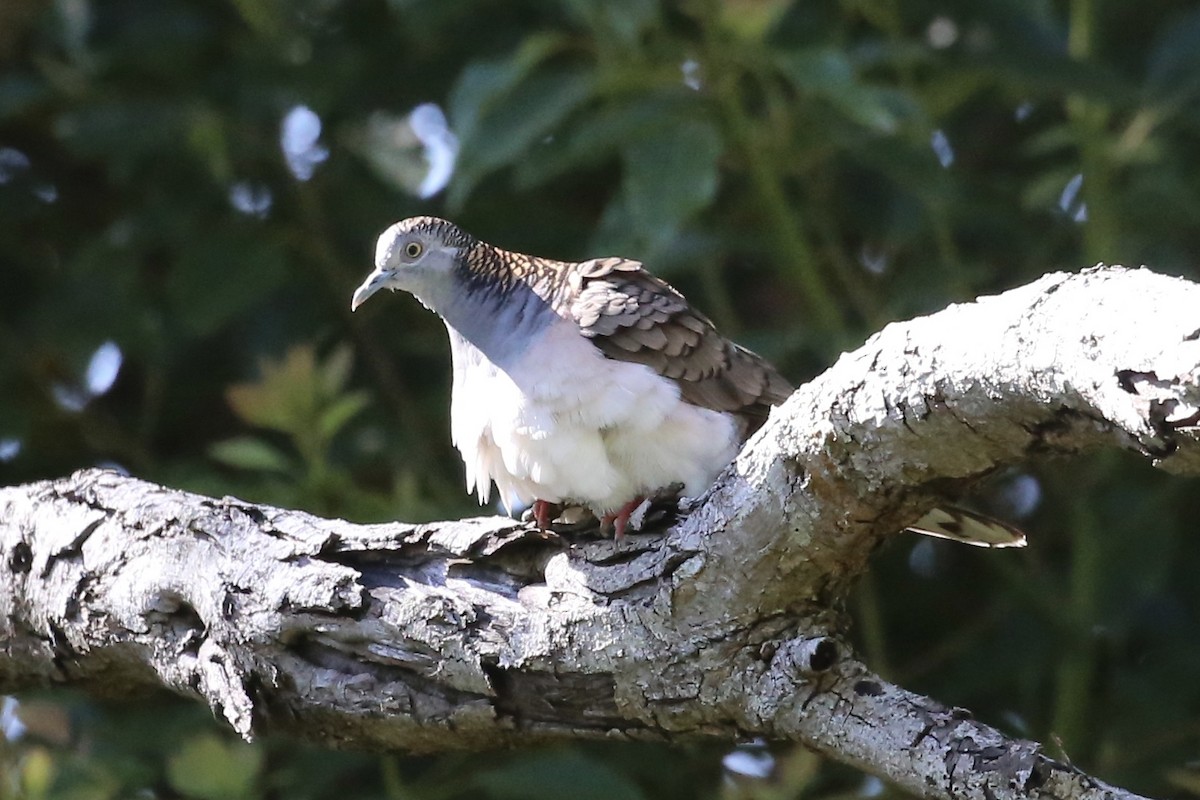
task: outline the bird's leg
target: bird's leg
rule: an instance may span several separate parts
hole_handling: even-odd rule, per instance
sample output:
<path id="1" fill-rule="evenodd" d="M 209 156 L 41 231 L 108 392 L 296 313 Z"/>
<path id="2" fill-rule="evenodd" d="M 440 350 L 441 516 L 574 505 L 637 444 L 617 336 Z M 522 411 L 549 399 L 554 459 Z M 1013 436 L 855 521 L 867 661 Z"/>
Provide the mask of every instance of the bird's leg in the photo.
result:
<path id="1" fill-rule="evenodd" d="M 533 506 L 533 515 L 540 532 L 544 532 L 548 530 L 550 521 L 550 514 L 551 504 L 544 500 L 539 499 L 534 501 Z"/>
<path id="2" fill-rule="evenodd" d="M 601 520 L 601 528 L 606 528 L 610 525 L 614 527 L 616 541 L 623 539 L 631 514 L 645 501 L 645 496 L 637 496 L 622 506 L 615 512 L 604 514 Z"/>

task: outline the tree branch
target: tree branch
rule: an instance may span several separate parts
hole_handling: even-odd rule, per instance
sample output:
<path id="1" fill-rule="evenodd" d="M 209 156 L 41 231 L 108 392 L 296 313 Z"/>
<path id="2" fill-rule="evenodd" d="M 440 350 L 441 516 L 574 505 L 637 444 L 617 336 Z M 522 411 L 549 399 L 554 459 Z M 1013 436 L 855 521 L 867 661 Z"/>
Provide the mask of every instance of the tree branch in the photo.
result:
<path id="1" fill-rule="evenodd" d="M 578 737 L 676 740 L 689 737 L 754 735 L 798 741 L 929 797 L 998 800 L 1044 792 L 1060 797 L 1133 797 L 1047 757 L 1034 742 L 1010 739 L 966 714 L 888 684 L 855 658 L 840 636 L 845 622 L 834 609 L 880 539 L 918 518 L 945 490 L 953 490 L 1004 464 L 1107 445 L 1134 450 L 1175 473 L 1200 472 L 1199 286 L 1142 270 L 1096 268 L 1076 275 L 1054 274 L 1022 288 L 886 328 L 787 401 L 688 517 L 665 533 L 634 535 L 625 541 L 543 538 L 519 522 L 497 517 L 418 525 L 358 525 L 240 501 L 196 496 L 99 470 L 0 491 L 0 691 L 50 682 L 84 684 L 113 694 L 154 683 L 205 700 L 242 734 L 286 730 L 340 745 L 423 751 Z"/>

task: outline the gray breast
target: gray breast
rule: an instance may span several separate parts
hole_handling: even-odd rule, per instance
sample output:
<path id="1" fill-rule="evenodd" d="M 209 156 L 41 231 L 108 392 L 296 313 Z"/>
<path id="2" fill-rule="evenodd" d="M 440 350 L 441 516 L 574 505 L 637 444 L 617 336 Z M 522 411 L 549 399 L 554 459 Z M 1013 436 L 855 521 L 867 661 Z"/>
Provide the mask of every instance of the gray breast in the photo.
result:
<path id="1" fill-rule="evenodd" d="M 503 290 L 489 289 L 477 289 L 461 293 L 456 301 L 440 312 L 451 334 L 451 344 L 456 359 L 465 356 L 470 363 L 469 354 L 461 351 L 463 343 L 469 343 L 493 364 L 508 372 L 551 325 L 566 323 L 549 305 L 526 285 L 518 283 Z"/>

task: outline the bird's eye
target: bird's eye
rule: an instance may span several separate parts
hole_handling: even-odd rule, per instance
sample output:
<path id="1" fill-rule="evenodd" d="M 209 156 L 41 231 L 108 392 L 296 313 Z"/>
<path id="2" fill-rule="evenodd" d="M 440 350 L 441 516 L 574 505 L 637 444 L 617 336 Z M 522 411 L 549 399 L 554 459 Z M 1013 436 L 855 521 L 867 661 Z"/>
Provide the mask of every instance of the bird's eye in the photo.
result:
<path id="1" fill-rule="evenodd" d="M 413 241 L 405 244 L 404 252 L 407 258 L 411 259 L 415 259 L 420 256 L 423 251 L 422 245 L 417 242 Z"/>

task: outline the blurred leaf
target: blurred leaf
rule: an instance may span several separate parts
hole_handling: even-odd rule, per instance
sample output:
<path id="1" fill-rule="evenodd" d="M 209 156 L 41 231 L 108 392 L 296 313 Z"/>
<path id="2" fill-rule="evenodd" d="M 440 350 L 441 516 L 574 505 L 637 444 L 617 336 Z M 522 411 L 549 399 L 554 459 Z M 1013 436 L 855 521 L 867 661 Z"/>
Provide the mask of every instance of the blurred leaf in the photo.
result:
<path id="1" fill-rule="evenodd" d="M 596 40 L 606 46 L 614 44 L 624 48 L 637 47 L 642 35 L 653 26 L 659 14 L 659 3 L 655 0 L 607 0 L 601 3 L 590 0 L 564 0 L 563 4 L 574 17 L 589 27 Z"/>
<path id="2" fill-rule="evenodd" d="M 186 141 L 190 115 L 182 103 L 158 102 L 142 99 L 114 99 L 104 102 L 79 106 L 61 115 L 56 121 L 56 133 L 73 154 L 82 157 L 103 157 L 109 169 L 116 170 L 118 177 L 127 179 L 139 172 L 145 158 L 175 152 L 180 142 Z"/>
<path id="3" fill-rule="evenodd" d="M 198 107 L 189 114 L 187 139 L 190 146 L 207 166 L 209 172 L 217 183 L 225 184 L 233 181 L 233 167 L 231 162 L 228 138 L 222 115 L 216 109 L 209 107 Z"/>
<path id="4" fill-rule="evenodd" d="M 352 361 L 350 348 L 344 345 L 334 348 L 325 360 L 318 362 L 313 348 L 308 345 L 298 345 L 289 349 L 281 360 L 264 359 L 261 366 L 262 375 L 257 381 L 230 386 L 225 395 L 236 415 L 247 423 L 287 434 L 300 457 L 304 470 L 294 470 L 292 460 L 267 443 L 252 437 L 237 437 L 214 444 L 208 451 L 212 457 L 228 465 L 246 469 L 294 475 L 307 496 L 306 507 L 330 510 L 353 489 L 353 483 L 330 462 L 330 444 L 338 432 L 370 403 L 370 395 L 365 391 L 346 392 L 343 387 L 348 379 Z"/>
<path id="5" fill-rule="evenodd" d="M 242 420 L 250 424 L 291 434 L 314 420 L 318 403 L 318 387 L 324 381 L 318 374 L 314 349 L 307 345 L 297 345 L 289 349 L 281 361 L 265 360 L 261 363 L 261 378 L 256 382 L 230 386 L 225 394 L 231 407 Z"/>
<path id="6" fill-rule="evenodd" d="M 526 37 L 520 47 L 508 57 L 497 60 L 472 62 L 464 68 L 449 97 L 448 114 L 455 132 L 465 144 L 481 134 L 479 129 L 483 119 L 506 101 L 509 94 L 542 62 L 566 44 L 565 39 L 557 34 L 540 33 Z"/>
<path id="7" fill-rule="evenodd" d="M 48 95 L 47 88 L 43 82 L 27 74 L 10 72 L 0 75 L 0 120 L 16 117 L 27 110 L 34 104 L 45 99 Z"/>
<path id="8" fill-rule="evenodd" d="M 809 93 L 826 101 L 846 118 L 880 134 L 890 134 L 896 132 L 906 120 L 920 117 L 920 108 L 907 93 L 888 88 L 874 87 L 859 80 L 850 61 L 842 52 L 825 48 L 793 51 L 780 55 L 776 61 L 782 72 L 800 91 Z"/>
<path id="9" fill-rule="evenodd" d="M 637 786 L 612 767 L 574 752 L 563 752 L 539 755 L 473 776 L 473 783 L 488 796 L 500 800 L 558 800 L 569 797 L 573 800 L 641 800 L 645 796 Z"/>
<path id="10" fill-rule="evenodd" d="M 626 146 L 624 152 L 626 167 L 623 184 L 634 223 L 644 234 L 658 240 L 671 236 L 685 219 L 710 203 L 716 192 L 718 181 L 717 163 L 722 151 L 722 139 L 715 126 L 706 121 L 684 119 L 671 126 L 664 125 L 652 133 Z"/>
<path id="11" fill-rule="evenodd" d="M 722 22 L 725 28 L 732 31 L 741 39 L 757 43 L 767 37 L 792 4 L 792 0 L 726 0 L 720 5 Z"/>
<path id="12" fill-rule="evenodd" d="M 242 18 L 247 24 L 258 32 L 269 37 L 276 37 L 282 32 L 284 12 L 279 0 L 233 0 L 233 4 Z"/>
<path id="13" fill-rule="evenodd" d="M 1046 156 L 1057 155 L 1076 146 L 1071 127 L 1067 123 L 1046 126 L 1039 133 L 1028 138 L 1025 144 L 1025 151 L 1032 156 Z M 1069 167 L 1077 169 L 1077 165 L 1073 163 Z"/>
<path id="14" fill-rule="evenodd" d="M 777 63 L 784 75 L 794 83 L 798 89 L 825 94 L 841 91 L 857 81 L 854 68 L 848 56 L 841 49 L 827 48 L 811 48 L 784 52 L 777 57 Z"/>
<path id="15" fill-rule="evenodd" d="M 515 178 L 518 188 L 534 187 L 567 172 L 587 170 L 617 152 L 626 144 L 635 142 L 663 126 L 663 119 L 683 118 L 692 113 L 696 104 L 694 97 L 675 91 L 658 91 L 632 98 L 622 98 L 621 102 L 596 110 L 585 108 L 573 117 L 572 123 L 540 147 L 536 158 L 525 159 L 517 165 Z"/>
<path id="16" fill-rule="evenodd" d="M 349 378 L 353 363 L 353 352 L 349 344 L 342 344 L 333 348 L 326 356 L 320 367 L 322 382 L 322 391 L 328 396 L 334 396 L 343 390 Z"/>
<path id="17" fill-rule="evenodd" d="M 1079 172 L 1073 172 L 1068 168 L 1047 171 L 1027 186 L 1022 199 L 1027 208 L 1036 210 L 1044 214 L 1052 214 L 1067 220 L 1069 209 L 1074 209 L 1079 201 L 1078 195 L 1067 208 L 1063 207 L 1064 191 L 1069 184 L 1078 177 Z"/>
<path id="18" fill-rule="evenodd" d="M 914 121 L 921 121 L 923 116 L 920 108 L 911 97 L 902 92 L 892 90 L 861 86 L 852 86 L 825 98 L 847 118 L 880 134 L 891 134 Z"/>
<path id="19" fill-rule="evenodd" d="M 56 770 L 53 758 L 47 749 L 40 747 L 31 749 L 26 755 L 21 766 L 20 777 L 23 791 L 30 800 L 39 800 L 50 796 L 50 791 L 55 779 Z"/>
<path id="20" fill-rule="evenodd" d="M 1178 17 L 1169 25 L 1164 26 L 1161 34 L 1151 50 L 1148 60 L 1146 86 L 1149 93 L 1158 100 L 1178 104 L 1193 101 L 1200 92 L 1200 10 L 1193 10 Z"/>
<path id="21" fill-rule="evenodd" d="M 237 800 L 258 796 L 255 787 L 264 762 L 261 748 L 255 745 L 223 740 L 211 734 L 203 734 L 186 741 L 181 750 L 167 761 L 167 777 L 172 787 L 183 795 L 200 800 Z"/>
<path id="22" fill-rule="evenodd" d="M 463 138 L 458 164 L 446 198 L 452 208 L 460 208 L 478 181 L 491 172 L 514 163 L 522 157 L 537 158 L 528 152 L 589 97 L 593 88 L 593 76 L 578 70 L 540 73 L 528 78 L 512 89 L 501 104 L 496 106 L 486 117 L 486 134 Z"/>
<path id="23" fill-rule="evenodd" d="M 177 321 L 195 335 L 211 334 L 234 318 L 260 303 L 267 294 L 282 285 L 288 275 L 280 250 L 260 237 L 226 232 L 216 232 L 209 235 L 198 235 L 181 254 L 168 279 L 167 290 L 173 312 Z"/>
<path id="24" fill-rule="evenodd" d="M 1169 770 L 1166 774 L 1167 781 L 1175 787 L 1193 796 L 1200 796 L 1200 773 L 1196 770 L 1194 764 Z"/>
<path id="25" fill-rule="evenodd" d="M 322 435 L 328 438 L 332 437 L 351 419 L 363 410 L 370 402 L 370 395 L 364 390 L 339 397 L 322 412 L 319 422 L 319 428 Z"/>
<path id="26" fill-rule="evenodd" d="M 289 473 L 294 467 L 289 458 L 275 447 L 262 439 L 251 437 L 237 437 L 212 444 L 208 450 L 210 457 L 229 466 L 241 469 Z"/>

